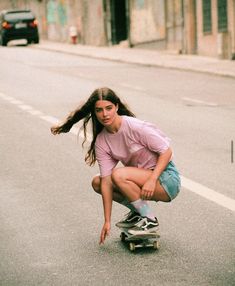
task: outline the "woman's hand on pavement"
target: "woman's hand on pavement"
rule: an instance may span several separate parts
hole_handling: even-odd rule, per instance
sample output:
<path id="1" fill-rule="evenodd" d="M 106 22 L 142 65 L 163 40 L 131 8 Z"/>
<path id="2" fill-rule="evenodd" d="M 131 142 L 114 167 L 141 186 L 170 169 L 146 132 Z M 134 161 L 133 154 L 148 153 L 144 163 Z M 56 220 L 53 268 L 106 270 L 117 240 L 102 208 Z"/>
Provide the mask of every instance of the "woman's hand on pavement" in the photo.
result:
<path id="1" fill-rule="evenodd" d="M 111 227 L 109 222 L 105 222 L 102 229 L 100 237 L 100 241 L 99 244 L 104 244 L 104 242 L 107 236 L 109 236 Z"/>

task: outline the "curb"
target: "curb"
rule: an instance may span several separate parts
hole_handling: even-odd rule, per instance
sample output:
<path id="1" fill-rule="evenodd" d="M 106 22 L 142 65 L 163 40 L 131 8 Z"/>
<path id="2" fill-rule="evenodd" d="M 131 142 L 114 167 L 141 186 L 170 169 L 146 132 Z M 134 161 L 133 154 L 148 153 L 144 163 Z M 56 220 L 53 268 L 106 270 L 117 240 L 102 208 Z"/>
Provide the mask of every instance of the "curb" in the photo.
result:
<path id="1" fill-rule="evenodd" d="M 123 63 L 143 66 L 148 67 L 154 67 L 168 69 L 172 69 L 180 71 L 187 71 L 191 72 L 207 74 L 217 76 L 235 79 L 235 63 L 231 61 L 223 62 L 227 60 L 219 60 L 212 58 L 201 57 L 193 56 L 193 59 L 186 55 L 170 55 L 168 54 L 164 55 L 160 53 L 156 53 L 151 51 L 149 55 L 159 56 L 159 63 L 158 63 L 144 59 L 129 58 L 125 58 L 125 52 L 131 52 L 123 48 L 116 48 L 112 51 L 108 50 L 110 48 L 101 48 L 86 46 L 82 46 L 83 51 L 77 46 L 70 46 L 64 43 L 64 48 L 60 42 L 57 47 L 55 47 L 56 43 L 52 41 L 52 45 L 42 44 L 30 46 L 35 49 L 39 49 L 49 51 L 53 51 L 58 53 L 62 53 L 84 57 L 111 61 Z M 229 68 L 223 67 L 224 63 L 230 65 L 234 70 L 228 71 Z M 205 61 L 203 62 L 210 66 L 200 66 L 199 60 Z M 116 49 L 119 53 L 115 55 L 114 54 L 110 55 L 110 52 L 114 53 Z M 192 62 L 196 63 L 197 67 L 193 67 Z M 178 61 L 178 63 L 171 63 L 171 61 Z M 223 70 L 214 70 L 222 67 Z M 85 52 L 85 47 L 88 49 Z M 78 50 L 74 50 L 75 47 Z M 89 52 L 90 49 L 93 52 Z M 120 54 L 122 53 L 122 59 Z"/>

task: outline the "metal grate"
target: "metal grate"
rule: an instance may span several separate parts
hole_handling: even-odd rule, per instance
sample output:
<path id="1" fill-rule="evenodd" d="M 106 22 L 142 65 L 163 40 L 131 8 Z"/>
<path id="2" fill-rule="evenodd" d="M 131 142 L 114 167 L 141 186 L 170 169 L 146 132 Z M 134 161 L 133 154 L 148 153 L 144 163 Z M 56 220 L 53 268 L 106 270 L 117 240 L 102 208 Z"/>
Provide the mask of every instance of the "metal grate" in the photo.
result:
<path id="1" fill-rule="evenodd" d="M 211 0 L 204 0 L 202 1 L 203 5 L 202 7 L 203 9 L 203 32 L 206 33 L 210 33 L 212 30 L 212 22 L 211 18 L 212 20 L 211 13 Z"/>
<path id="2" fill-rule="evenodd" d="M 227 0 L 217 0 L 217 4 L 218 18 L 218 31 L 220 32 L 227 31 Z"/>

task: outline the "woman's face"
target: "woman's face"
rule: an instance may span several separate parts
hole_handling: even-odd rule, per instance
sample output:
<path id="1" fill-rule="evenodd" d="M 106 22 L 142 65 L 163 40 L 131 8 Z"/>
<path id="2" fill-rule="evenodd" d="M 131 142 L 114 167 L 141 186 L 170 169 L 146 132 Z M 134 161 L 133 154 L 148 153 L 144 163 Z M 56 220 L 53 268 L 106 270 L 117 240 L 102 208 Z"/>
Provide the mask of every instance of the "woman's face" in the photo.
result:
<path id="1" fill-rule="evenodd" d="M 117 116 L 117 113 L 118 107 L 111 102 L 106 100 L 98 100 L 95 105 L 95 114 L 96 116 L 98 121 L 105 127 L 111 126 L 114 122 Z"/>

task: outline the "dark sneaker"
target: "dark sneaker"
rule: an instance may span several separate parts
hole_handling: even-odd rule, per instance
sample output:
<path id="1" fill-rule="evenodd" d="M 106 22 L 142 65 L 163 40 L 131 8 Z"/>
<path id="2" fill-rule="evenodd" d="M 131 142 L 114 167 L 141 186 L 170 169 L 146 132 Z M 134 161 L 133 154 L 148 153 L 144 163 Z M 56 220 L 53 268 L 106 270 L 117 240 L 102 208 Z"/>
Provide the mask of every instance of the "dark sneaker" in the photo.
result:
<path id="1" fill-rule="evenodd" d="M 143 217 L 140 221 L 136 223 L 134 227 L 128 230 L 128 234 L 129 233 L 133 235 L 137 235 L 152 234 L 152 233 L 155 234 L 159 228 L 159 224 L 157 218 L 155 218 L 155 221 L 152 220 L 146 217 Z"/>
<path id="2" fill-rule="evenodd" d="M 117 227 L 122 228 L 128 228 L 132 227 L 142 219 L 142 217 L 136 212 L 134 212 L 130 211 L 122 220 L 117 223 L 116 224 Z"/>

